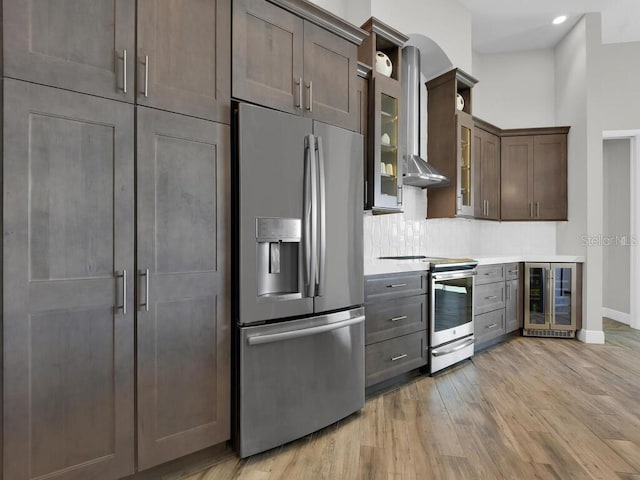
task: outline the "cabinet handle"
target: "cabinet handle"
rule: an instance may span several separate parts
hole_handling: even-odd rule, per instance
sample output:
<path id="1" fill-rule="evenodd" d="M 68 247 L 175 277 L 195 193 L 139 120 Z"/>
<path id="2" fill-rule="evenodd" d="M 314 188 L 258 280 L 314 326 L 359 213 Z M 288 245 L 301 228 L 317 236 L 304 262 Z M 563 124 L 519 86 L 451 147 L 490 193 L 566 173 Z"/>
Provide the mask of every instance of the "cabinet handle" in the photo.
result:
<path id="1" fill-rule="evenodd" d="M 405 353 L 394 357 L 393 357 L 389 360 L 393 361 L 391 362 L 396 361 L 405 358 L 409 355 Z"/>
<path id="2" fill-rule="evenodd" d="M 149 57 L 147 54 L 145 57 L 145 68 L 144 89 L 144 97 L 148 97 L 148 89 L 149 69 Z"/>
<path id="3" fill-rule="evenodd" d="M 511 269 L 513 270 L 508 270 L 508 273 L 517 273 L 520 271 L 517 269 Z"/>
<path id="4" fill-rule="evenodd" d="M 536 202 L 536 217 L 539 218 L 540 216 L 540 203 L 538 202 Z"/>
<path id="5" fill-rule="evenodd" d="M 406 316 L 397 316 L 399 317 L 394 317 L 390 319 L 391 322 L 395 322 L 409 318 Z"/>
<path id="6" fill-rule="evenodd" d="M 145 312 L 149 312 L 149 270 L 148 268 L 144 271 L 139 272 L 139 276 L 144 276 L 145 278 L 145 300 L 143 304 L 140 305 L 144 308 Z"/>
<path id="7" fill-rule="evenodd" d="M 457 196 L 457 212 L 460 212 L 462 209 L 462 196 Z"/>
<path id="8" fill-rule="evenodd" d="M 486 300 L 493 300 L 497 299 L 497 296 L 496 295 L 492 295 L 492 296 L 485 297 Z"/>
<path id="9" fill-rule="evenodd" d="M 297 102 L 295 106 L 297 108 L 302 108 L 302 79 L 300 76 L 296 82 L 296 84 L 298 88 L 298 93 Z"/>
<path id="10" fill-rule="evenodd" d="M 308 101 L 307 110 L 310 112 L 314 111 L 313 110 L 313 95 L 312 90 L 313 88 L 312 81 L 309 81 L 307 86 L 308 90 Z"/>
<path id="11" fill-rule="evenodd" d="M 401 284 L 392 284 L 387 286 L 387 288 L 398 288 L 407 286 L 406 282 Z"/>
<path id="12" fill-rule="evenodd" d="M 487 329 L 491 329 L 497 327 L 497 324 L 495 323 L 491 324 L 486 326 Z"/>
<path id="13" fill-rule="evenodd" d="M 493 271 L 495 272 L 489 272 L 483 274 L 486 276 L 493 276 L 497 275 L 497 272 Z"/>
<path id="14" fill-rule="evenodd" d="M 124 94 L 128 93 L 127 92 L 127 51 L 125 48 L 123 51 L 123 87 L 122 89 Z"/>
<path id="15" fill-rule="evenodd" d="M 403 204 L 403 187 L 399 185 L 398 188 L 398 205 L 402 206 Z"/>
<path id="16" fill-rule="evenodd" d="M 509 300 L 511 299 L 511 289 L 510 284 L 506 284 L 506 299 Z"/>
<path id="17" fill-rule="evenodd" d="M 534 217 L 533 210 L 533 203 L 529 203 L 530 217 L 532 218 Z"/>
<path id="18" fill-rule="evenodd" d="M 125 315 L 127 314 L 127 271 L 123 269 L 122 273 L 116 273 L 116 278 L 122 278 L 122 297 L 123 301 L 122 305 L 116 305 L 115 310 L 122 310 L 122 314 Z"/>

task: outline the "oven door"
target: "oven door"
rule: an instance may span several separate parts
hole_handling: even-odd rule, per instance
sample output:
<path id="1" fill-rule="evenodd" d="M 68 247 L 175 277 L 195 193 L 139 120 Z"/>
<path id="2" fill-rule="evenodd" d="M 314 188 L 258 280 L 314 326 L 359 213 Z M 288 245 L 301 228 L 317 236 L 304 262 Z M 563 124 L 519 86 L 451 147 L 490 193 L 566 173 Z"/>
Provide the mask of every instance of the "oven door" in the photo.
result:
<path id="1" fill-rule="evenodd" d="M 430 346 L 435 347 L 474 333 L 473 321 L 474 309 L 473 305 L 474 279 L 476 274 L 476 270 L 465 270 L 463 271 L 440 272 L 431 274 L 430 297 Z"/>

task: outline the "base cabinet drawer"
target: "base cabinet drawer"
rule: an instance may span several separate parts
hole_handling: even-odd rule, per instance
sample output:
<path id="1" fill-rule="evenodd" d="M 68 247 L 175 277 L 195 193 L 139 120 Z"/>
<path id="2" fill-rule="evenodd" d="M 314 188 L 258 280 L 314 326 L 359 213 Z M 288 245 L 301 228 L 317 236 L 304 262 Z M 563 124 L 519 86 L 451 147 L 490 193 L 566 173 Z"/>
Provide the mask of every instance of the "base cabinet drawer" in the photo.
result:
<path id="1" fill-rule="evenodd" d="M 505 277 L 505 265 L 501 264 L 495 265 L 484 265 L 477 267 L 477 275 L 475 280 L 475 284 L 478 285 L 489 283 L 504 281 Z"/>
<path id="2" fill-rule="evenodd" d="M 502 335 L 505 333 L 505 308 L 480 315 L 476 315 L 474 319 L 474 330 L 477 345 L 493 339 Z"/>
<path id="3" fill-rule="evenodd" d="M 426 331 L 418 332 L 369 345 L 365 347 L 365 365 L 366 379 L 365 383 L 367 387 L 427 364 L 427 335 Z"/>
<path id="4" fill-rule="evenodd" d="M 365 325 L 366 337 L 366 345 L 375 343 L 422 330 L 426 330 L 428 303 L 426 295 L 415 296 L 371 304 L 365 306 L 366 321 Z"/>
<path id="5" fill-rule="evenodd" d="M 505 280 L 509 281 L 510 280 L 518 279 L 520 276 L 520 263 L 509 263 L 511 264 L 506 264 L 504 265 L 505 269 Z"/>
<path id="6" fill-rule="evenodd" d="M 474 302 L 475 312 L 476 315 L 482 314 L 505 307 L 505 282 L 499 282 L 497 283 L 484 284 L 476 286 Z"/>
<path id="7" fill-rule="evenodd" d="M 365 297 L 365 303 L 409 296 L 427 294 L 427 276 L 426 272 L 418 272 L 416 273 L 407 273 L 387 275 L 373 275 L 365 277 L 365 285 L 364 289 Z"/>

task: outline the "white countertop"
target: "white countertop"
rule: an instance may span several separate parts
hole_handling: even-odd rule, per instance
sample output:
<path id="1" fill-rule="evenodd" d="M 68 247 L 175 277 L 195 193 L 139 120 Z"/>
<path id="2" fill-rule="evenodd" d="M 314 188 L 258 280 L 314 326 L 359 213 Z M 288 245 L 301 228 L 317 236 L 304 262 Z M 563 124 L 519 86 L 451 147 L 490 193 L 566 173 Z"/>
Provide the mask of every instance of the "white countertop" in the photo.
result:
<path id="1" fill-rule="evenodd" d="M 479 265 L 484 265 L 508 263 L 520 262 L 561 263 L 585 263 L 585 256 L 545 254 L 530 254 L 526 255 L 515 255 L 501 256 L 479 255 L 479 256 L 467 255 L 463 256 L 477 260 Z M 387 274 L 414 271 L 424 271 L 429 269 L 430 263 L 423 260 L 380 260 L 365 260 L 364 265 L 364 274 L 368 275 Z"/>

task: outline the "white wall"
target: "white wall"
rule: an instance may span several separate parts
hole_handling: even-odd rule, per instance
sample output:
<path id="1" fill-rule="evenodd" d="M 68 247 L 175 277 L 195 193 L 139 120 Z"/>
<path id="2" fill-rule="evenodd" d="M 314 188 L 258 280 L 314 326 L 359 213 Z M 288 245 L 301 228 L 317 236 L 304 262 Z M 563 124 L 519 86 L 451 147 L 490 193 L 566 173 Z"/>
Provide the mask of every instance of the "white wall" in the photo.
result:
<path id="1" fill-rule="evenodd" d="M 583 327 L 577 338 L 590 343 L 603 343 L 601 308 L 602 301 L 603 254 L 601 245 L 585 243 L 588 239 L 596 238 L 602 234 L 603 227 L 602 214 L 603 210 L 602 155 L 602 120 L 600 114 L 602 107 L 602 87 L 599 76 L 601 48 L 600 14 L 586 14 L 555 48 L 556 92 L 556 122 L 571 126 L 568 143 L 568 222 L 560 223 L 557 229 L 557 249 L 559 254 L 582 254 L 587 257 L 583 280 Z"/>
<path id="2" fill-rule="evenodd" d="M 630 313 L 629 291 L 630 275 L 630 192 L 631 184 L 630 180 L 631 172 L 630 168 L 631 148 L 629 139 L 604 140 L 603 152 L 604 172 L 603 184 L 604 204 L 604 225 L 603 238 L 605 242 L 603 250 L 604 263 L 603 268 L 604 275 L 603 290 L 603 307 L 626 314 Z"/>
<path id="3" fill-rule="evenodd" d="M 604 130 L 621 130 L 640 129 L 640 42 L 630 42 L 632 43 L 602 45 L 599 71 L 602 90 L 602 105 L 601 116 Z"/>
<path id="4" fill-rule="evenodd" d="M 555 58 L 553 49 L 544 49 L 523 52 L 494 54 L 481 54 L 473 52 L 473 75 L 480 81 L 473 89 L 473 114 L 501 128 L 518 128 L 555 126 Z"/>

